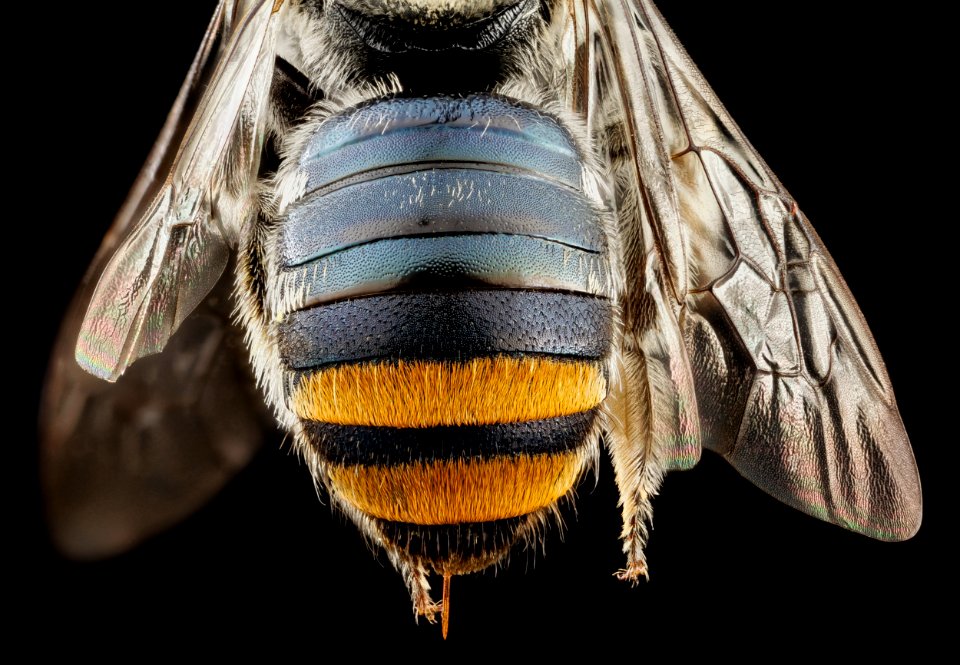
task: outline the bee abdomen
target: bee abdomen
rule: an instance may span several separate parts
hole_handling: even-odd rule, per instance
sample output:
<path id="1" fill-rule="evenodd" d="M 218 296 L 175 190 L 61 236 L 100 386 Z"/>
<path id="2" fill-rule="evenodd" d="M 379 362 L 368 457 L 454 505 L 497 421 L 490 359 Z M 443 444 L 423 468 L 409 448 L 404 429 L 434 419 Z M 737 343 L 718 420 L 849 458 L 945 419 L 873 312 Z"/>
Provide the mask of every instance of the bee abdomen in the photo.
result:
<path id="1" fill-rule="evenodd" d="M 384 524 L 428 526 L 506 524 L 549 506 L 570 491 L 585 466 L 598 407 L 608 392 L 603 362 L 610 352 L 612 319 L 605 239 L 598 210 L 580 191 L 581 162 L 572 139 L 558 121 L 538 111 L 498 97 L 392 99 L 348 111 L 321 123 L 299 161 L 307 180 L 307 194 L 293 206 L 280 227 L 276 246 L 281 270 L 278 292 L 285 294 L 276 331 L 288 379 L 288 406 L 299 417 L 306 442 L 326 464 L 326 480 L 337 497 Z"/>
<path id="2" fill-rule="evenodd" d="M 592 409 L 569 415 L 548 419 L 479 426 L 437 426 L 422 428 L 341 425 L 316 421 L 305 423 L 307 434 L 324 459 L 343 466 L 383 466 L 386 457 L 391 464 L 410 464 L 458 460 L 481 460 L 494 456 L 529 456 L 575 450 L 589 434 L 596 412 Z"/>
<path id="3" fill-rule="evenodd" d="M 542 356 L 475 357 L 464 361 L 401 359 L 331 365 L 301 376 L 289 399 L 315 452 L 328 463 L 328 476 L 339 496 L 372 517 L 392 521 L 435 525 L 499 520 L 534 512 L 553 504 L 570 490 L 583 468 L 587 454 L 584 447 L 607 388 L 605 375 L 597 362 Z"/>
<path id="4" fill-rule="evenodd" d="M 610 329 L 611 305 L 605 298 L 575 294 L 536 291 L 492 289 L 488 287 L 440 292 L 392 293 L 351 299 L 290 313 L 279 326 L 280 350 L 289 367 L 300 372 L 313 370 L 327 365 L 378 359 L 458 360 L 477 356 L 516 355 L 540 355 L 599 361 L 607 354 L 611 342 Z"/>
<path id="5" fill-rule="evenodd" d="M 499 233 L 537 237 L 577 249 L 599 252 L 606 246 L 593 208 L 578 192 L 539 174 L 502 164 L 485 170 L 479 164 L 429 163 L 382 168 L 366 175 L 366 180 L 316 190 L 291 211 L 281 231 L 281 255 L 285 265 L 299 265 L 364 243 L 381 239 L 455 233 Z"/>
<path id="6" fill-rule="evenodd" d="M 484 425 L 436 426 L 422 428 L 349 426 L 311 421 L 305 428 L 317 452 L 330 463 L 331 478 L 346 498 L 369 514 L 387 521 L 437 525 L 494 521 L 526 514 L 550 504 L 566 493 L 579 472 L 581 449 L 595 418 L 595 408 L 569 415 L 537 420 Z"/>

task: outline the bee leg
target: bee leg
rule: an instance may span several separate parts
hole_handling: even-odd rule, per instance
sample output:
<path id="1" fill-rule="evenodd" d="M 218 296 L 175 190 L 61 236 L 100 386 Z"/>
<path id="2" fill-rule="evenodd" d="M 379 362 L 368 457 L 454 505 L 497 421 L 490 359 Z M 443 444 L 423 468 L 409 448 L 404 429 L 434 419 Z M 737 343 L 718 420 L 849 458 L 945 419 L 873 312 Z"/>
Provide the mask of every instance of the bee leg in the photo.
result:
<path id="1" fill-rule="evenodd" d="M 649 495 L 639 493 L 629 501 L 624 501 L 624 525 L 621 535 L 623 542 L 623 550 L 627 556 L 626 566 L 615 573 L 618 579 L 636 585 L 641 577 L 649 581 L 649 574 L 644 549 L 648 535 L 648 524 L 651 512 L 650 508 Z"/>
<path id="2" fill-rule="evenodd" d="M 424 617 L 430 623 L 436 623 L 436 616 L 441 610 L 441 605 L 433 600 L 430 593 L 431 587 L 428 580 L 428 572 L 421 562 L 403 552 L 398 551 L 392 548 L 388 548 L 388 558 L 401 575 L 410 593 L 413 603 L 415 618 Z"/>
<path id="3" fill-rule="evenodd" d="M 333 503 L 359 527 L 373 545 L 383 548 L 390 562 L 401 576 L 412 598 L 415 618 L 424 617 L 431 623 L 435 623 L 437 615 L 441 612 L 441 605 L 433 600 L 430 593 L 431 589 L 428 579 L 428 571 L 420 559 L 393 545 L 375 520 L 353 506 L 340 495 L 334 484 L 330 482 L 325 465 L 308 446 L 300 448 L 319 486 L 325 488 Z"/>
<path id="4" fill-rule="evenodd" d="M 604 439 L 611 457 L 620 494 L 623 522 L 621 537 L 627 560 L 625 567 L 615 573 L 619 579 L 636 584 L 640 578 L 649 578 L 644 549 L 652 516 L 651 500 L 657 493 L 665 472 L 657 458 L 651 433 L 651 412 L 648 395 L 642 382 L 614 382 L 603 409 L 606 435 Z M 640 354 L 625 352 L 615 360 L 619 376 L 644 377 L 644 360 Z"/>
<path id="5" fill-rule="evenodd" d="M 392 545 L 374 519 L 354 507 L 340 495 L 335 486 L 329 480 L 324 463 L 313 452 L 309 447 L 305 446 L 300 448 L 319 487 L 325 487 L 333 503 L 350 518 L 372 542 L 386 551 L 388 559 L 401 576 L 412 598 L 415 618 L 424 617 L 431 623 L 435 623 L 437 614 L 441 611 L 441 606 L 433 600 L 430 593 L 431 589 L 428 579 L 428 571 L 421 560 Z"/>
<path id="6" fill-rule="evenodd" d="M 651 470 L 649 465 L 642 470 L 640 479 L 631 493 L 620 495 L 623 513 L 623 528 L 621 534 L 623 549 L 627 559 L 625 567 L 616 572 L 617 578 L 635 585 L 643 578 L 649 581 L 649 573 L 644 550 L 649 533 L 649 525 L 652 520 L 652 509 L 651 500 L 659 486 L 659 470 Z"/>

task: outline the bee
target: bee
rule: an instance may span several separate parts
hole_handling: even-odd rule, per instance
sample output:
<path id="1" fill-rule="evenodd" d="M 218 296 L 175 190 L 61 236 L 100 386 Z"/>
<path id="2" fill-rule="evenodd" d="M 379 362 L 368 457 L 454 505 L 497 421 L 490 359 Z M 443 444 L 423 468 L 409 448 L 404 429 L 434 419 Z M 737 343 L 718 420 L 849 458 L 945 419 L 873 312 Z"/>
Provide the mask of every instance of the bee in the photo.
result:
<path id="1" fill-rule="evenodd" d="M 537 539 L 606 447 L 622 494 L 625 581 L 643 578 L 651 502 L 666 472 L 694 466 L 703 447 L 718 452 L 753 483 L 797 509 L 879 539 L 909 539 L 921 522 L 919 479 L 882 361 L 852 297 L 801 210 L 734 125 L 650 2 L 289 0 L 282 2 L 221 2 L 160 140 L 91 268 L 57 348 L 46 403 L 45 471 L 56 538 L 68 549 L 87 556 L 120 551 L 177 521 L 207 499 L 256 449 L 263 427 L 258 400 L 264 400 L 330 498 L 398 568 L 421 617 L 448 611 L 450 578 L 500 564 L 517 542 Z M 246 348 L 261 397 L 247 389 L 237 350 Z M 443 577 L 443 604 L 431 597 L 430 573 Z"/>

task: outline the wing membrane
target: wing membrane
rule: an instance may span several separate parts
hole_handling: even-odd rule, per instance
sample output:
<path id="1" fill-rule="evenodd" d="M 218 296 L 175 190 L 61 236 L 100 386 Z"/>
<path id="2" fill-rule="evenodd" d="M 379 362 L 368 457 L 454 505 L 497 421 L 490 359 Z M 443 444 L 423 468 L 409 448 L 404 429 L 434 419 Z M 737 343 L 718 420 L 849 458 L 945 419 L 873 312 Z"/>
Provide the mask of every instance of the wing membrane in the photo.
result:
<path id="1" fill-rule="evenodd" d="M 83 368 L 102 378 L 115 381 L 136 358 L 159 352 L 176 329 L 216 283 L 224 269 L 241 222 L 249 212 L 250 186 L 259 164 L 265 108 L 274 64 L 277 22 L 273 20 L 278 3 L 264 0 L 257 2 L 220 3 L 212 28 L 232 31 L 223 35 L 224 45 L 209 78 L 210 82 L 183 134 L 183 139 L 166 180 L 145 207 L 137 200 L 124 205 L 124 216 L 143 207 L 144 213 L 109 260 L 91 298 L 78 338 L 76 358 Z M 213 39 L 208 35 L 198 59 L 206 64 L 208 43 Z M 175 109 L 174 122 L 182 123 L 183 115 Z M 169 154 L 165 144 L 160 154 Z M 153 188 L 145 186 L 143 196 Z M 180 131 L 171 130 L 171 139 Z"/>
<path id="2" fill-rule="evenodd" d="M 54 354 L 41 413 L 41 469 L 48 522 L 54 542 L 63 553 L 79 558 L 98 558 L 122 552 L 189 516 L 222 488 L 253 457 L 271 428 L 269 415 L 255 389 L 240 331 L 231 325 L 229 296 L 233 279 L 225 274 L 213 292 L 185 321 L 162 354 L 143 358 L 115 383 L 105 382 L 82 370 L 72 358 L 73 342 L 79 318 L 65 328 Z"/>
<path id="3" fill-rule="evenodd" d="M 627 291 L 627 309 L 660 290 L 666 300 L 675 295 L 674 316 L 683 335 L 694 380 L 703 445 L 721 453 L 748 479 L 780 500 L 817 517 L 883 540 L 908 539 L 920 525 L 921 499 L 917 471 L 886 372 L 867 325 L 825 248 L 796 204 L 737 128 L 649 0 L 611 0 L 593 5 L 603 26 L 606 55 L 603 74 L 617 98 L 607 114 L 608 127 L 624 127 L 623 149 L 633 160 L 641 204 L 624 229 L 627 245 L 632 235 L 643 238 L 648 263 L 661 263 L 661 280 L 653 287 L 644 272 Z M 642 317 L 626 317 L 627 328 L 643 323 Z"/>
<path id="4" fill-rule="evenodd" d="M 622 383 L 614 386 L 612 440 L 621 442 L 612 448 L 630 450 L 626 462 L 615 462 L 622 487 L 626 478 L 641 483 L 631 494 L 648 495 L 659 482 L 660 471 L 693 467 L 700 457 L 700 425 L 692 372 L 678 318 L 684 293 L 673 286 L 684 281 L 687 269 L 683 236 L 685 230 L 676 205 L 675 183 L 670 176 L 670 156 L 660 136 L 658 100 L 642 93 L 648 86 L 630 86 L 631 81 L 663 80 L 650 58 L 643 60 L 628 24 L 613 19 L 602 4 L 587 13 L 595 27 L 596 91 L 591 95 L 597 108 L 591 110 L 596 130 L 605 136 L 612 171 L 616 174 L 615 194 L 619 223 L 622 272 L 629 277 L 621 295 L 623 330 L 620 346 Z"/>
<path id="5" fill-rule="evenodd" d="M 41 467 L 50 526 L 55 543 L 67 554 L 94 558 L 121 552 L 189 515 L 221 488 L 254 455 L 270 425 L 260 397 L 253 389 L 244 346 L 230 320 L 232 275 L 223 273 L 244 206 L 227 207 L 228 199 L 243 200 L 259 160 L 263 107 L 273 69 L 274 13 L 279 3 L 250 0 L 221 1 L 159 138 L 71 304 L 52 355 L 41 412 Z M 166 348 L 164 355 L 143 359 L 119 377 L 136 358 Z M 84 370 L 115 381 L 110 384 Z"/>

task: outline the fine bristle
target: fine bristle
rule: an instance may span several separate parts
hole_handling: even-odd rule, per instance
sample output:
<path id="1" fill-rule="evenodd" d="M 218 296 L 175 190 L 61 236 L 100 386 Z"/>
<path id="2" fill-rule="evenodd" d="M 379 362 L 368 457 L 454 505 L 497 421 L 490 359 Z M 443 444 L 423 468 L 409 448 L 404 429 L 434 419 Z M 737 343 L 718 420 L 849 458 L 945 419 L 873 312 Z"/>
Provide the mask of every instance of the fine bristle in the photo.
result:
<path id="1" fill-rule="evenodd" d="M 568 492 L 582 472 L 585 461 L 583 450 L 572 450 L 556 454 L 507 456 L 483 460 L 457 460 L 395 465 L 387 467 L 331 465 L 327 471 L 330 482 L 342 498 L 368 515 L 386 520 L 419 524 L 452 524 L 493 521 L 523 515 L 549 506 Z"/>
<path id="2" fill-rule="evenodd" d="M 340 365 L 321 370 L 304 378 L 293 392 L 291 403 L 300 418 L 338 424 L 401 427 L 427 427 L 447 425 L 480 425 L 550 418 L 586 411 L 597 406 L 606 395 L 606 382 L 599 363 L 563 361 L 540 357 L 501 357 L 477 358 L 462 362 L 410 361 Z"/>

